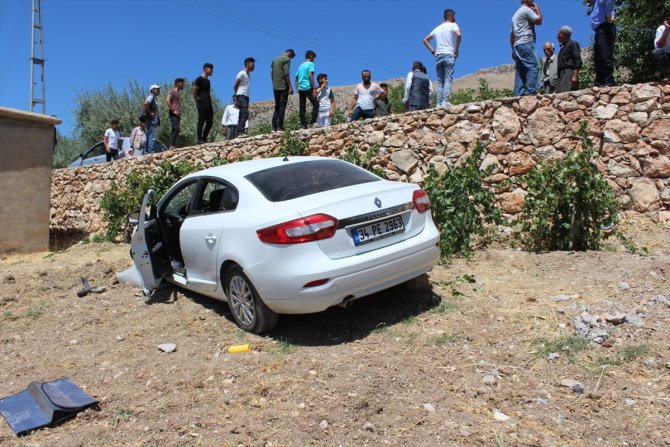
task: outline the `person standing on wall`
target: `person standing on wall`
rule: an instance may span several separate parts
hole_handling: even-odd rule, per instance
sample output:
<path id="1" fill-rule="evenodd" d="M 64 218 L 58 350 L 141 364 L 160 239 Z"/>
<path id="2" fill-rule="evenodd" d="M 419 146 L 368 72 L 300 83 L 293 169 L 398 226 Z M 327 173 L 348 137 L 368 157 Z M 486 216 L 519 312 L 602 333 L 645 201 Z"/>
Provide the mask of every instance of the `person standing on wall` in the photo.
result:
<path id="1" fill-rule="evenodd" d="M 616 36 L 616 27 L 614 23 L 615 18 L 614 13 L 615 0 L 588 0 L 588 5 L 593 8 L 591 15 L 591 25 L 594 32 L 594 51 L 593 51 L 595 70 L 595 86 L 611 86 L 615 85 L 614 74 L 614 47 Z"/>
<path id="2" fill-rule="evenodd" d="M 151 94 L 145 99 L 144 106 L 145 112 L 147 144 L 145 153 L 155 153 L 155 144 L 157 128 L 160 124 L 159 110 L 157 97 L 160 95 L 160 86 L 154 83 L 150 88 Z"/>
<path id="3" fill-rule="evenodd" d="M 206 62 L 203 66 L 203 74 L 194 80 L 193 95 L 196 105 L 198 113 L 197 130 L 197 144 L 202 144 L 206 142 L 213 123 L 213 105 L 210 93 L 211 89 L 211 84 L 208 78 L 213 75 L 214 65 Z"/>
<path id="4" fill-rule="evenodd" d="M 291 59 L 295 58 L 295 53 L 293 49 L 288 49 L 272 61 L 271 68 L 271 75 L 273 86 L 275 105 L 272 121 L 272 126 L 273 132 L 280 132 L 284 130 L 284 120 L 288 97 L 294 93 L 290 79 L 290 71 Z"/>
<path id="5" fill-rule="evenodd" d="M 426 110 L 430 105 L 430 99 L 432 95 L 432 84 L 428 76 L 423 71 L 424 65 L 419 61 L 415 61 L 412 67 L 412 71 L 407 75 L 405 85 L 403 101 L 406 111 Z"/>
<path id="6" fill-rule="evenodd" d="M 556 91 L 558 93 L 578 90 L 579 85 L 579 75 L 582 64 L 580 45 L 575 41 L 571 39 L 572 33 L 572 29 L 568 26 L 562 26 L 559 31 L 557 37 L 561 47 L 558 57 L 557 67 L 558 79 Z"/>
<path id="7" fill-rule="evenodd" d="M 312 105 L 312 112 L 309 125 L 314 126 L 317 121 L 319 105 L 316 95 L 317 88 L 314 77 L 314 72 L 315 68 L 314 61 L 316 57 L 316 53 L 311 50 L 307 50 L 305 56 L 305 61 L 299 67 L 295 77 L 295 83 L 299 96 L 299 112 L 301 127 L 305 130 L 308 126 L 306 116 L 306 101 L 309 100 Z"/>
<path id="8" fill-rule="evenodd" d="M 130 148 L 127 154 L 129 156 L 133 156 L 140 155 L 140 151 L 144 151 L 146 147 L 146 117 L 139 117 L 139 125 L 132 130 L 129 140 L 130 142 Z"/>
<path id="9" fill-rule="evenodd" d="M 557 58 L 555 54 L 555 45 L 551 42 L 545 42 L 543 46 L 543 50 L 546 57 L 542 66 L 542 84 L 544 89 L 544 93 L 550 94 L 551 93 L 555 93 L 558 78 L 557 75 Z"/>
<path id="10" fill-rule="evenodd" d="M 537 94 L 539 86 L 539 72 L 540 70 L 538 58 L 535 51 L 536 36 L 535 31 L 535 25 L 541 25 L 543 18 L 538 4 L 531 0 L 521 0 L 521 6 L 514 15 L 512 19 L 512 30 L 510 34 L 510 44 L 512 48 L 512 56 L 515 62 L 516 68 L 514 91 L 514 96 L 525 96 Z"/>
<path id="11" fill-rule="evenodd" d="M 103 140 L 105 148 L 106 157 L 106 161 L 109 162 L 113 160 L 118 160 L 119 156 L 119 150 L 120 136 L 119 125 L 118 120 L 111 120 L 110 124 L 110 128 L 105 131 Z"/>
<path id="12" fill-rule="evenodd" d="M 317 99 L 319 102 L 319 109 L 317 119 L 317 124 L 321 127 L 326 128 L 330 127 L 332 118 L 335 112 L 335 102 L 334 95 L 328 84 L 328 75 L 324 73 L 317 75 L 317 80 L 319 84 L 317 91 Z"/>
<path id="13" fill-rule="evenodd" d="M 176 141 L 180 131 L 181 110 L 180 91 L 184 89 L 185 80 L 182 78 L 177 78 L 174 84 L 174 88 L 170 89 L 166 98 L 166 102 L 167 102 L 172 129 L 169 146 L 169 149 L 173 149 L 176 145 Z"/>
<path id="14" fill-rule="evenodd" d="M 245 126 L 249 117 L 250 77 L 251 73 L 255 68 L 255 58 L 248 57 L 244 61 L 245 68 L 238 73 L 234 84 L 235 102 L 239 111 L 239 116 L 237 128 L 237 137 L 244 137 L 248 136 L 245 130 Z"/>
<path id="15" fill-rule="evenodd" d="M 451 92 L 451 88 L 454 72 L 455 62 L 459 55 L 459 51 L 462 35 L 459 26 L 455 23 L 456 17 L 455 11 L 451 9 L 446 9 L 443 14 L 444 18 L 444 22 L 435 28 L 429 35 L 424 38 L 423 42 L 426 47 L 435 57 L 436 71 L 438 83 L 437 86 L 437 107 L 445 107 L 450 104 L 449 100 Z M 436 42 L 436 48 L 433 48 L 429 42 L 434 38 Z"/>

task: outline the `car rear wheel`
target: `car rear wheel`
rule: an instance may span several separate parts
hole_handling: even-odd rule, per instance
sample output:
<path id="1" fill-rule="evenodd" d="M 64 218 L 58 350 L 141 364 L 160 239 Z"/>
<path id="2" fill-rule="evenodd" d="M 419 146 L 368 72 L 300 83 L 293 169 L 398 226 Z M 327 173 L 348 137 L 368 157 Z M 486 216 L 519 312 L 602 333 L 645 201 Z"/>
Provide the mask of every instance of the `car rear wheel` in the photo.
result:
<path id="1" fill-rule="evenodd" d="M 278 320 L 278 315 L 267 307 L 260 298 L 253 285 L 239 267 L 233 267 L 228 272 L 226 276 L 226 289 L 228 297 L 228 304 L 234 319 L 241 328 L 249 332 L 260 334 L 268 331 L 276 327 Z"/>

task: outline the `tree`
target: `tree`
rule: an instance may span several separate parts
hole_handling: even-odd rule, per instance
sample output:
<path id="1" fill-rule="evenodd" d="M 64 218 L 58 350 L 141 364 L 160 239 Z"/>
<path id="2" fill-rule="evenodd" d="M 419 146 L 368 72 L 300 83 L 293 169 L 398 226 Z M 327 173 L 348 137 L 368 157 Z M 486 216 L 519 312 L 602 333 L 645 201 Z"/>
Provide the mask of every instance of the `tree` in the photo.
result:
<path id="1" fill-rule="evenodd" d="M 640 83 L 656 79 L 657 68 L 652 59 L 651 54 L 656 29 L 663 21 L 663 11 L 668 5 L 667 0 L 616 0 L 615 21 L 617 28 L 617 35 L 615 43 L 615 64 L 619 83 Z M 586 5 L 590 4 L 592 0 L 583 0 Z M 593 10 L 589 7 L 588 14 Z"/>
<path id="2" fill-rule="evenodd" d="M 619 0 L 617 5 L 616 18 L 617 29 L 618 33 L 615 46 L 615 56 L 616 66 L 622 70 L 620 82 L 635 83 L 645 82 L 656 79 L 657 68 L 651 57 L 656 28 L 663 23 L 663 11 L 668 5 L 668 0 Z"/>
<path id="3" fill-rule="evenodd" d="M 54 159 L 54 167 L 65 167 L 83 150 L 102 140 L 104 132 L 109 126 L 112 119 L 117 119 L 120 125 L 122 136 L 128 136 L 133 128 L 137 126 L 142 105 L 149 92 L 137 81 L 131 80 L 125 88 L 118 89 L 109 84 L 100 89 L 87 89 L 76 94 L 75 127 L 72 138 L 59 137 L 59 142 Z M 188 146 L 196 143 L 197 110 L 191 94 L 192 90 L 192 83 L 187 81 L 184 89 L 181 93 L 181 102 L 182 110 L 181 131 L 177 141 L 177 146 Z M 165 97 L 174 84 L 162 82 L 161 87 L 161 94 L 158 98 L 161 121 L 156 137 L 165 144 L 169 142 L 171 127 Z M 223 112 L 223 103 L 212 93 L 215 115 L 210 140 L 216 139 L 219 133 L 219 125 Z"/>

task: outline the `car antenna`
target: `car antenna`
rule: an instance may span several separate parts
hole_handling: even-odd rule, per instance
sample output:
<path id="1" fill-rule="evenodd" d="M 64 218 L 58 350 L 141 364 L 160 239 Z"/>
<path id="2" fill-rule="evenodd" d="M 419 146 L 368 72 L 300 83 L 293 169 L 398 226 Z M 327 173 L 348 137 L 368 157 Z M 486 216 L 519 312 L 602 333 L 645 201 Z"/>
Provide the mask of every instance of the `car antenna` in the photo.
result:
<path id="1" fill-rule="evenodd" d="M 288 162 L 289 161 L 288 156 L 285 156 L 282 161 L 284 162 Z"/>

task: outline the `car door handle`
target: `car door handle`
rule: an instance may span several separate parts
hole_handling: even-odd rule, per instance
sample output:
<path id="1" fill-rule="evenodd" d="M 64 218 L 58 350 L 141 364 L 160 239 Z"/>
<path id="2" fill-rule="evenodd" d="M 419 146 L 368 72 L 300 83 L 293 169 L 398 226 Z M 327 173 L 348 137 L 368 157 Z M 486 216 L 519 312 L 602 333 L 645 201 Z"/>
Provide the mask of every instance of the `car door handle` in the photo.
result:
<path id="1" fill-rule="evenodd" d="M 217 239 L 217 237 L 211 234 L 208 234 L 205 238 L 206 242 L 210 244 L 214 243 Z"/>

